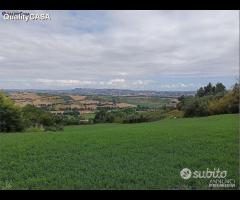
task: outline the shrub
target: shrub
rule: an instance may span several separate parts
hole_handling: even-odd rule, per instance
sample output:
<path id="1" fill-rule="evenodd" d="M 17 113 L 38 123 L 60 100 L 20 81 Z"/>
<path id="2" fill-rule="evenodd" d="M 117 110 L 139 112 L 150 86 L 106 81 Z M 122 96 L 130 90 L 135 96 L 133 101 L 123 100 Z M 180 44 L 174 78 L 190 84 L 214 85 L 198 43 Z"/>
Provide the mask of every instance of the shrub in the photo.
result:
<path id="1" fill-rule="evenodd" d="M 30 132 L 40 132 L 44 131 L 44 128 L 42 127 L 30 127 L 25 130 L 25 131 Z"/>
<path id="2" fill-rule="evenodd" d="M 94 121 L 96 123 L 102 122 L 106 122 L 107 111 L 105 110 L 101 110 L 97 112 L 95 116 Z"/>
<path id="3" fill-rule="evenodd" d="M 11 99 L 2 93 L 0 93 L 0 132 L 9 132 L 22 131 L 24 130 L 24 126 L 22 118 L 21 111 L 19 107 L 15 106 Z"/>
<path id="4" fill-rule="evenodd" d="M 210 102 L 208 107 L 210 115 L 211 114 L 216 114 L 233 113 L 239 113 L 239 93 L 233 90 L 229 92 L 221 98 Z"/>
<path id="5" fill-rule="evenodd" d="M 178 110 L 184 111 L 184 117 L 203 116 L 217 114 L 234 113 L 238 113 L 239 111 L 239 85 L 237 82 L 234 86 L 233 89 L 227 92 L 226 91 L 225 87 L 222 83 L 218 83 L 214 87 L 210 82 L 208 85 L 203 88 L 201 87 L 197 92 L 196 96 L 191 98 L 187 98 L 183 96 L 179 98 L 180 102 L 177 106 Z"/>
<path id="6" fill-rule="evenodd" d="M 170 111 L 165 114 L 165 117 L 168 118 L 179 118 L 183 117 L 184 113 L 185 112 L 176 109 L 171 111 Z"/>
<path id="7" fill-rule="evenodd" d="M 62 129 L 58 127 L 61 127 L 63 123 L 62 119 L 58 116 L 55 116 L 51 113 L 47 111 L 35 107 L 31 105 L 26 105 L 26 106 L 22 108 L 22 114 L 24 122 L 26 128 L 35 127 L 43 127 L 45 131 L 46 130 L 51 129 L 55 129 L 53 128 L 54 126 L 56 130 L 60 130 Z"/>
<path id="8" fill-rule="evenodd" d="M 196 98 L 195 98 L 187 104 L 185 110 L 184 116 L 186 117 L 203 116 L 207 116 L 208 114 L 208 103 L 206 99 Z"/>

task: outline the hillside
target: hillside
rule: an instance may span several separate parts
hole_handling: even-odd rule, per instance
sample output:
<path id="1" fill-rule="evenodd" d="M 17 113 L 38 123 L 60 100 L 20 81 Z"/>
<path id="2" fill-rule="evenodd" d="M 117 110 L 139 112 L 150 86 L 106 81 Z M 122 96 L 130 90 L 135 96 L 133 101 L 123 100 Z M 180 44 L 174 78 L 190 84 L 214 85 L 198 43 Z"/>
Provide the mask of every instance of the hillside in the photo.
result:
<path id="1" fill-rule="evenodd" d="M 88 126 L 75 126 L 65 127 L 64 132 L 53 132 L 0 134 L 0 188 L 5 189 L 208 189 L 208 184 L 209 180 L 183 180 L 180 176 L 180 171 L 186 167 L 190 169 L 201 170 L 217 168 L 228 171 L 228 177 L 235 179 L 238 185 L 239 180 L 238 167 L 239 140 L 238 131 L 239 119 L 238 115 L 220 115 L 200 118 L 193 118 L 171 119 L 148 123 L 132 124 L 100 124 Z"/>

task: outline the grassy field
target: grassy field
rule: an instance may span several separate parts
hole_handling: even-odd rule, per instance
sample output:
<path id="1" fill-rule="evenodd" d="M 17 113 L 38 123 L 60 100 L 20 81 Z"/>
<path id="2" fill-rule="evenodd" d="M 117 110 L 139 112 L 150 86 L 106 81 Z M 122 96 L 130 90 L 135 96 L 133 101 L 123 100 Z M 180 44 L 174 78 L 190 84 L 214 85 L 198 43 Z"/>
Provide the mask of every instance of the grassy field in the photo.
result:
<path id="1" fill-rule="evenodd" d="M 146 97 L 140 96 L 136 97 L 124 96 L 115 97 L 115 98 L 118 103 L 125 103 L 142 106 L 146 106 L 150 108 L 162 108 L 162 106 L 168 103 L 170 99 L 168 98 L 154 97 Z M 113 97 L 111 96 L 91 96 L 87 98 L 101 101 L 112 101 L 113 99 Z"/>
<path id="2" fill-rule="evenodd" d="M 163 108 L 161 107 L 169 101 L 170 100 L 166 98 L 154 97 L 120 97 L 117 99 L 121 102 L 129 103 L 130 104 L 142 106 L 146 106 L 150 108 Z"/>
<path id="3" fill-rule="evenodd" d="M 183 180 L 179 174 L 180 170 L 186 167 L 192 170 L 203 170 L 217 168 L 228 171 L 228 178 L 232 178 L 236 180 L 237 187 L 239 186 L 238 161 L 239 136 L 238 135 L 238 115 L 220 115 L 200 118 L 195 118 L 169 119 L 151 123 L 129 124 L 104 124 L 66 127 L 64 132 L 0 134 L 0 188 L 3 189 L 208 189 L 209 180 L 203 179 L 195 179 Z"/>
<path id="4" fill-rule="evenodd" d="M 166 98 L 154 97 L 125 97 L 121 96 L 123 97 L 118 97 L 118 101 L 121 102 L 129 103 L 130 104 L 142 106 L 146 106 L 150 108 L 160 108 L 170 100 Z"/>

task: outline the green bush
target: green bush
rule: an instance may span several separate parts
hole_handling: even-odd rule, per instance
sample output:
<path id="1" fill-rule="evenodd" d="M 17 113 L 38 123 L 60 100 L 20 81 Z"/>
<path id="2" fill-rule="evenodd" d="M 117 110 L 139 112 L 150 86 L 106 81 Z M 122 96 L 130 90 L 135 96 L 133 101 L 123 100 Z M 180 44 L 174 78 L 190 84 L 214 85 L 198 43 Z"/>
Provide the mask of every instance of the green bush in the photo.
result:
<path id="1" fill-rule="evenodd" d="M 11 99 L 2 93 L 0 93 L 0 132 L 13 132 L 22 131 L 24 130 L 24 126 L 22 116 L 21 111 L 19 107 L 15 106 Z"/>
<path id="2" fill-rule="evenodd" d="M 193 100 L 191 101 L 186 105 L 185 110 L 184 116 L 186 117 L 203 116 L 207 116 L 208 114 L 208 103 L 206 99 L 200 98 L 193 98 L 195 99 L 191 99 Z"/>
<path id="3" fill-rule="evenodd" d="M 143 115 L 144 114 L 133 114 L 129 116 L 127 116 L 124 120 L 123 118 L 123 123 L 137 123 L 146 122 L 150 121 L 150 117 L 149 119 L 148 117 Z"/>
<path id="4" fill-rule="evenodd" d="M 26 106 L 22 108 L 22 114 L 24 123 L 26 128 L 37 127 L 43 127 L 45 131 L 46 130 L 50 129 L 61 130 L 61 128 L 63 124 L 63 119 L 58 116 L 56 116 L 49 112 L 35 107 L 31 105 L 26 105 Z"/>
<path id="5" fill-rule="evenodd" d="M 27 132 L 40 132 L 44 131 L 44 128 L 42 127 L 30 127 L 25 130 Z"/>
<path id="6" fill-rule="evenodd" d="M 224 85 L 220 83 L 213 87 L 210 83 L 205 87 L 199 89 L 196 96 L 194 97 L 186 97 L 182 96 L 179 98 L 180 102 L 177 106 L 179 110 L 184 112 L 184 116 L 187 117 L 202 116 L 218 114 L 237 113 L 239 113 L 239 85 L 237 82 L 232 89 L 233 90 L 226 91 Z M 204 93 L 204 95 L 200 94 Z"/>
<path id="7" fill-rule="evenodd" d="M 210 115 L 211 114 L 216 114 L 233 113 L 239 113 L 239 86 L 240 85 L 236 84 L 233 89 L 234 90 L 230 91 L 222 97 L 214 100 L 210 102 L 208 107 Z"/>

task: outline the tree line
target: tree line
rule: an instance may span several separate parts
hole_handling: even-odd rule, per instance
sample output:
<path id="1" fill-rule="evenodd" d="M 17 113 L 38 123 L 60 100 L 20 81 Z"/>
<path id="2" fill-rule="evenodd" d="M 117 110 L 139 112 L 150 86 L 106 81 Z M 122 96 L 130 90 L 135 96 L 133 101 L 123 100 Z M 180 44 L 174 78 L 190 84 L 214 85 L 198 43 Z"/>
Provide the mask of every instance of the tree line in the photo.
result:
<path id="1" fill-rule="evenodd" d="M 179 110 L 183 111 L 185 117 L 204 116 L 220 114 L 224 114 L 239 113 L 239 83 L 236 83 L 233 87 L 233 88 L 227 91 L 225 86 L 221 83 L 217 83 L 215 86 L 210 83 L 204 87 L 199 88 L 196 93 L 197 94 L 193 97 L 188 97 L 182 96 L 177 99 L 181 102 L 177 106 Z"/>

